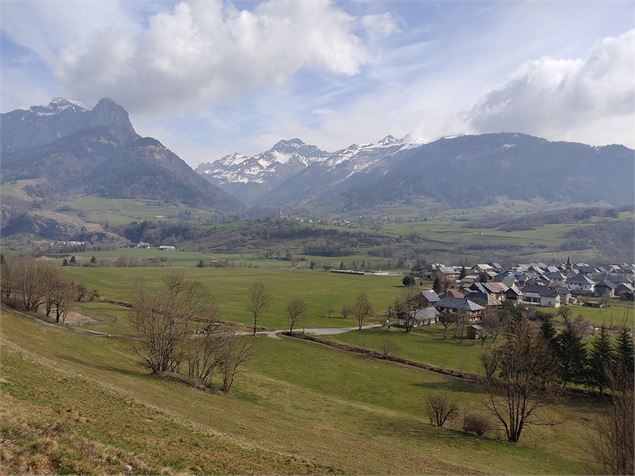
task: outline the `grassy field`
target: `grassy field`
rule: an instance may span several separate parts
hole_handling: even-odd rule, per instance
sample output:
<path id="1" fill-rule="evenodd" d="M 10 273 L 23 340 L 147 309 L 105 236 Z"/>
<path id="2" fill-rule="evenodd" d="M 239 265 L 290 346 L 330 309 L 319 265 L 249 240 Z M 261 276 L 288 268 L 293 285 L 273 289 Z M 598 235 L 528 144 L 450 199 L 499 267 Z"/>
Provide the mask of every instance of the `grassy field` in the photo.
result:
<path id="1" fill-rule="evenodd" d="M 209 300 L 219 306 L 222 319 L 243 323 L 252 322 L 247 309 L 247 290 L 253 282 L 262 281 L 270 292 L 272 299 L 270 308 L 266 310 L 259 324 L 264 327 L 280 329 L 287 327 L 288 322 L 284 309 L 289 299 L 294 296 L 302 297 L 307 303 L 307 315 L 300 323 L 300 327 L 344 327 L 356 325 L 353 321 L 339 316 L 339 311 L 343 305 L 352 303 L 358 293 L 365 291 L 378 314 L 383 314 L 387 307 L 401 291 L 400 278 L 396 276 L 367 276 L 345 275 L 315 270 L 220 269 L 216 268 L 116 268 L 64 267 L 71 279 L 99 289 L 102 297 L 130 302 L 134 299 L 137 288 L 142 281 L 149 287 L 158 286 L 163 277 L 176 271 L 184 273 L 187 278 L 198 280 L 202 283 Z"/>
<path id="2" fill-rule="evenodd" d="M 423 409 L 426 395 L 446 389 L 462 408 L 480 406 L 475 390 L 467 383 L 442 376 L 372 360 L 301 341 L 256 337 L 256 354 L 238 380 L 230 396 L 202 392 L 173 381 L 153 378 L 141 367 L 129 341 L 83 335 L 3 313 L 2 320 L 2 402 L 9 405 L 10 412 L 28 415 L 37 426 L 62 419 L 67 437 L 74 441 L 91 441 L 105 452 L 119 452 L 133 468 L 144 468 L 148 471 L 223 473 L 369 473 L 500 474 L 579 474 L 588 471 L 584 423 L 595 411 L 593 406 L 574 398 L 551 410 L 549 416 L 560 423 L 554 427 L 538 427 L 535 432 L 527 432 L 519 445 L 469 435 L 450 429 L 439 429 L 428 424 Z M 76 466 L 68 463 L 65 472 L 72 472 Z"/>
<path id="3" fill-rule="evenodd" d="M 394 345 L 393 355 L 420 362 L 440 367 L 475 373 L 481 373 L 480 357 L 482 350 L 489 347 L 487 342 L 483 348 L 478 340 L 465 339 L 461 345 L 459 340 L 453 338 L 453 329 L 449 327 L 447 340 L 443 339 L 443 328 L 439 325 L 415 329 L 409 333 L 404 333 L 402 329 L 397 330 L 373 329 L 351 332 L 343 334 L 323 337 L 327 339 L 377 351 L 384 352 L 384 342 L 389 341 Z"/>
<path id="4" fill-rule="evenodd" d="M 591 323 L 595 326 L 607 325 L 607 327 L 614 328 L 625 326 L 635 328 L 635 311 L 633 303 L 612 299 L 609 307 L 601 308 L 594 308 L 577 305 L 573 305 L 569 306 L 571 316 L 575 317 L 579 315 Z M 557 311 L 546 309 L 540 309 L 555 315 Z"/>

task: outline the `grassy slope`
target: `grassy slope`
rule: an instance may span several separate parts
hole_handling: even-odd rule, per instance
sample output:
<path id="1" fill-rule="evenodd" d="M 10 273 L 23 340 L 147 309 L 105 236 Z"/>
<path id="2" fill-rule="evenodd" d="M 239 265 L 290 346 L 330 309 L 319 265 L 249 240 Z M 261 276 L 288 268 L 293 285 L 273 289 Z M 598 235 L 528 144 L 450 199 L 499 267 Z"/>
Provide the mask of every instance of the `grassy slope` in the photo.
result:
<path id="1" fill-rule="evenodd" d="M 327 317 L 328 310 L 332 309 L 337 316 L 343 304 L 351 304 L 357 294 L 363 291 L 367 293 L 372 304 L 379 313 L 383 313 L 387 307 L 401 291 L 400 277 L 345 275 L 320 271 L 293 270 L 191 268 L 107 268 L 65 267 L 66 272 L 75 280 L 99 289 L 102 297 L 130 301 L 134 299 L 137 285 L 143 280 L 149 286 L 158 285 L 163 277 L 176 271 L 181 271 L 188 277 L 202 282 L 211 302 L 215 302 L 220 308 L 223 319 L 238 322 L 249 323 L 251 319 L 246 309 L 247 288 L 254 282 L 262 280 L 272 295 L 272 305 L 264 314 L 260 325 L 271 328 L 285 328 L 288 324 L 284 308 L 291 296 L 299 296 L 305 299 L 308 308 L 307 315 L 300 325 L 307 327 L 343 327 L 355 325 L 352 320 L 339 317 Z"/>
<path id="2" fill-rule="evenodd" d="M 477 405 L 471 386 L 436 375 L 369 360 L 303 342 L 257 338 L 257 354 L 229 397 L 201 392 L 173 382 L 152 378 L 140 367 L 129 342 L 82 335 L 3 314 L 2 337 L 13 345 L 3 345 L 3 392 L 33 407 L 35 414 L 70 410 L 89 419 L 85 423 L 72 424 L 72 430 L 99 443 L 117 446 L 159 466 L 168 466 L 178 471 L 199 468 L 206 472 L 249 471 L 287 472 L 324 471 L 331 466 L 347 472 L 456 473 L 583 473 L 585 453 L 578 445 L 588 408 L 575 404 L 555 410 L 563 423 L 556 428 L 539 428 L 536 434 L 527 433 L 521 446 L 469 436 L 450 430 L 440 430 L 425 423 L 422 408 L 425 395 L 445 388 L 463 405 Z M 300 461 L 323 465 L 315 468 Z M 281 457 L 279 453 L 293 455 L 297 458 Z M 22 349 L 20 354 L 13 350 L 14 345 Z"/>
<path id="3" fill-rule="evenodd" d="M 196 209 L 181 205 L 166 204 L 156 200 L 107 198 L 94 196 L 81 196 L 59 203 L 63 207 L 68 207 L 74 210 L 80 211 L 87 217 L 88 221 L 99 223 L 107 222 L 112 225 L 119 225 L 142 220 L 155 220 L 159 216 L 166 218 L 176 217 L 180 213 L 186 212 L 191 213 L 190 219 L 208 219 L 214 216 L 212 212 Z"/>

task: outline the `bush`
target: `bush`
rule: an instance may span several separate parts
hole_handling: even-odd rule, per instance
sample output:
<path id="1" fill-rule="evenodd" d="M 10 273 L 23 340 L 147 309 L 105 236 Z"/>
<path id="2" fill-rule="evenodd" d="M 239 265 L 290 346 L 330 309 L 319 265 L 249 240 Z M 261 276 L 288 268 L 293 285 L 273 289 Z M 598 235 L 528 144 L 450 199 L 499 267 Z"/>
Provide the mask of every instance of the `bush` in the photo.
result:
<path id="1" fill-rule="evenodd" d="M 466 413 L 464 417 L 464 431 L 474 433 L 479 436 L 482 436 L 494 429 L 494 426 L 490 419 L 486 416 L 478 413 Z"/>

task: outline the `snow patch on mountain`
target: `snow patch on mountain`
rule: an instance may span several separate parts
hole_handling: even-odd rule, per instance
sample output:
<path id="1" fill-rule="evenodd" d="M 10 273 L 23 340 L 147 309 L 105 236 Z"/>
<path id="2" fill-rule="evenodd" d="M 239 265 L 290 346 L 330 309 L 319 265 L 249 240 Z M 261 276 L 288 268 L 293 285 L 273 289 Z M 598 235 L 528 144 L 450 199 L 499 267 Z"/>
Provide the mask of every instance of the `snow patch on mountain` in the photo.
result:
<path id="1" fill-rule="evenodd" d="M 282 140 L 278 142 L 269 150 L 250 157 L 236 153 L 225 156 L 215 161 L 201 164 L 196 168 L 197 172 L 206 176 L 219 184 L 240 183 L 250 183 L 265 184 L 278 182 L 299 171 L 316 161 L 324 160 L 330 154 L 312 145 L 306 144 L 302 140 L 296 138 L 288 140 Z"/>

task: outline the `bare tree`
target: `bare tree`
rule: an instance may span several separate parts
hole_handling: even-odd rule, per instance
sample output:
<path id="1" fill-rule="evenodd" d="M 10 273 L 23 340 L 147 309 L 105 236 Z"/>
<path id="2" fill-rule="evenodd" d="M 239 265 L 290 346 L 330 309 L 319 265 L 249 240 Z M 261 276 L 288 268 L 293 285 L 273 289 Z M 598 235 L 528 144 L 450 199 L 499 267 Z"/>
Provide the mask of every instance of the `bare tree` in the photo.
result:
<path id="1" fill-rule="evenodd" d="M 458 406 L 450 398 L 446 391 L 429 396 L 426 402 L 427 406 L 427 411 L 430 423 L 440 427 L 443 427 L 446 422 L 456 417 L 459 411 Z"/>
<path id="2" fill-rule="evenodd" d="M 353 317 L 357 320 L 359 330 L 362 330 L 364 320 L 369 317 L 373 315 L 374 311 L 365 293 L 360 293 L 357 297 L 351 309 Z"/>
<path id="3" fill-rule="evenodd" d="M 48 264 L 42 267 L 40 276 L 43 296 L 43 302 L 45 309 L 45 316 L 48 318 L 55 307 L 59 308 L 59 312 L 56 313 L 56 321 L 59 322 L 60 317 L 67 311 L 71 298 L 68 291 L 73 285 L 71 281 L 67 277 L 60 269 Z"/>
<path id="4" fill-rule="evenodd" d="M 452 320 L 454 324 L 455 328 L 455 337 L 459 338 L 461 343 L 463 342 L 465 333 L 465 328 L 469 320 L 467 313 L 463 311 L 458 311 L 451 314 Z"/>
<path id="5" fill-rule="evenodd" d="M 37 312 L 40 307 L 44 302 L 44 286 L 45 264 L 39 261 L 26 261 L 21 263 L 18 275 L 18 287 L 22 296 L 23 308 L 28 311 Z"/>
<path id="6" fill-rule="evenodd" d="M 507 316 L 508 312 L 503 309 L 496 310 L 486 309 L 481 319 L 480 324 L 483 329 L 484 330 L 480 333 L 481 345 L 483 345 L 486 339 L 490 336 L 492 344 L 495 341 L 499 334 L 505 327 L 508 321 Z"/>
<path id="7" fill-rule="evenodd" d="M 67 279 L 60 282 L 58 287 L 55 290 L 52 297 L 52 302 L 55 307 L 55 315 L 56 323 L 59 323 L 60 321 L 65 322 L 66 316 L 72 305 L 73 300 L 75 296 L 75 290 L 73 282 Z"/>
<path id="8" fill-rule="evenodd" d="M 228 337 L 224 330 L 219 330 L 217 333 L 212 325 L 203 328 L 199 335 L 190 337 L 187 342 L 185 360 L 187 364 L 187 374 L 190 379 L 208 386 L 212 386 L 212 378 L 215 370 L 222 366 L 224 355 L 224 349 L 226 345 Z"/>
<path id="9" fill-rule="evenodd" d="M 444 340 L 447 339 L 447 331 L 450 325 L 453 323 L 452 314 L 446 311 L 441 311 L 438 317 L 438 322 L 443 326 L 444 330 Z"/>
<path id="10" fill-rule="evenodd" d="M 286 309 L 287 314 L 290 320 L 290 328 L 289 332 L 293 334 L 293 329 L 297 321 L 305 314 L 306 310 L 306 305 L 304 300 L 300 298 L 296 297 L 290 300 L 287 304 Z"/>
<path id="11" fill-rule="evenodd" d="M 396 299 L 393 306 L 398 318 L 402 321 L 405 333 L 409 333 L 416 324 L 416 314 L 420 307 L 420 293 L 419 289 L 413 286 L 407 286 L 402 292 L 400 297 Z"/>
<path id="12" fill-rule="evenodd" d="M 253 343 L 235 335 L 231 335 L 225 342 L 222 359 L 222 376 L 223 380 L 221 390 L 225 393 L 229 393 L 237 375 L 243 370 L 244 365 L 253 354 Z"/>
<path id="13" fill-rule="evenodd" d="M 383 337 L 381 345 L 382 351 L 384 358 L 388 358 L 389 356 L 393 356 L 397 354 L 399 350 L 398 344 L 388 337 Z"/>
<path id="14" fill-rule="evenodd" d="M 196 314 L 200 309 L 202 296 L 200 283 L 194 281 L 186 280 L 182 274 L 173 274 L 166 277 L 162 287 L 154 292 L 149 292 L 143 286 L 139 291 L 131 318 L 131 322 L 138 340 L 136 351 L 144 360 L 153 373 L 162 372 L 173 372 L 178 369 L 184 349 L 182 344 L 187 336 L 192 333 L 192 325 Z"/>
<path id="15" fill-rule="evenodd" d="M 557 369 L 553 358 L 544 341 L 531 326 L 527 319 L 523 316 L 508 327 L 504 344 L 481 355 L 481 359 L 486 375 L 481 381 L 484 404 L 505 429 L 508 442 L 518 442 L 524 429 L 537 424 L 547 424 L 548 422 L 539 420 L 538 410 L 553 403 L 556 393 Z"/>
<path id="16" fill-rule="evenodd" d="M 248 309 L 253 318 L 253 335 L 256 336 L 256 330 L 257 322 L 263 311 L 270 305 L 270 296 L 266 290 L 265 285 L 261 282 L 256 282 L 248 289 Z"/>
<path id="17" fill-rule="evenodd" d="M 600 416 L 592 420 L 588 449 L 601 467 L 601 474 L 612 474 L 627 475 L 634 474 L 634 441 L 635 437 L 634 432 L 635 423 L 634 416 L 634 406 L 633 375 L 621 366 L 613 365 L 607 365 L 607 372 L 610 395 L 606 397 L 607 402 L 604 410 Z"/>
<path id="18" fill-rule="evenodd" d="M 16 289 L 16 285 L 18 284 L 18 280 L 19 267 L 17 261 L 10 257 L 6 257 L 0 269 L 0 281 L 5 302 L 8 302 Z"/>

